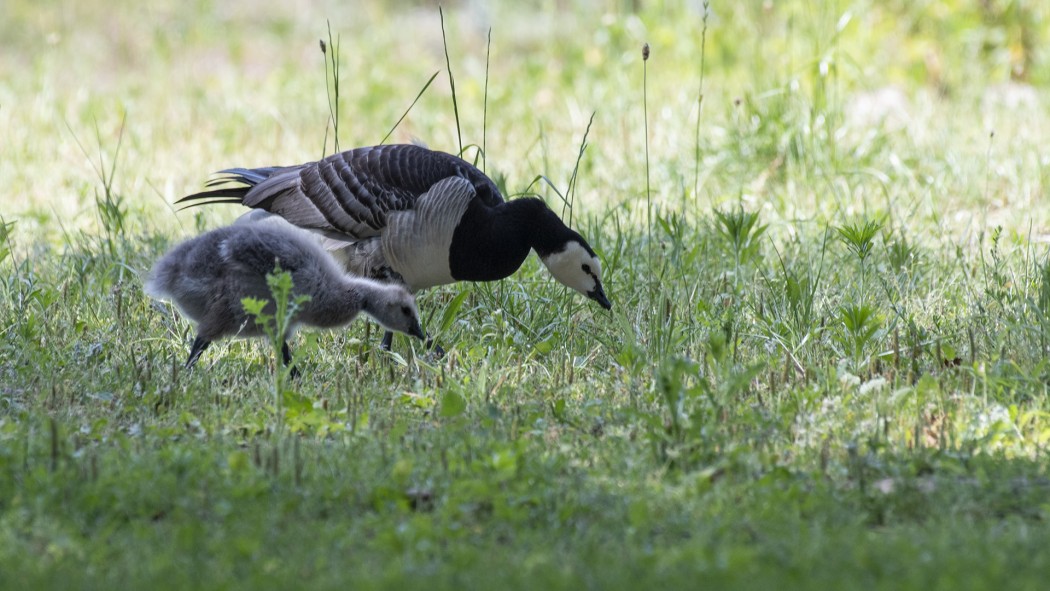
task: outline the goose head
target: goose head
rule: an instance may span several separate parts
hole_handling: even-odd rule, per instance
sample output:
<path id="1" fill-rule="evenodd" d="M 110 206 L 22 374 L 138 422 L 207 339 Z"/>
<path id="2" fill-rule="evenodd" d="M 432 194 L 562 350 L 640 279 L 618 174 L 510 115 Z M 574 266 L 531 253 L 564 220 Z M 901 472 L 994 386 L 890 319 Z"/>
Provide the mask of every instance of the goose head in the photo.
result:
<path id="1" fill-rule="evenodd" d="M 557 281 L 577 291 L 596 302 L 606 310 L 610 310 L 612 306 L 604 291 L 601 279 L 601 264 L 595 253 L 579 235 L 573 235 L 559 249 L 541 256 L 541 260 Z"/>

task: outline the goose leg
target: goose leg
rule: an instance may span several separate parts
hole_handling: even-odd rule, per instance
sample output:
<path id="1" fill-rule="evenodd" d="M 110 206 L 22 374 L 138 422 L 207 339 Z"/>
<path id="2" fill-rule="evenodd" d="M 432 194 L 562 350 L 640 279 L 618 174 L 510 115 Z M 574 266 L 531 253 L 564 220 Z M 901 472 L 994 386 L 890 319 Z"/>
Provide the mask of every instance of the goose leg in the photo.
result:
<path id="1" fill-rule="evenodd" d="M 383 338 L 380 344 L 380 348 L 385 351 L 390 351 L 392 343 L 393 335 L 393 331 L 385 331 Z"/>
<path id="2" fill-rule="evenodd" d="M 281 350 L 283 363 L 286 367 L 291 363 L 292 359 L 287 341 L 283 341 Z M 300 373 L 297 367 L 292 366 L 290 370 L 290 375 L 293 379 L 297 379 L 300 377 Z"/>
<path id="3" fill-rule="evenodd" d="M 185 368 L 189 369 L 195 364 L 202 353 L 210 346 L 211 342 L 198 335 L 193 342 L 189 356 L 185 364 Z"/>
<path id="4" fill-rule="evenodd" d="M 437 343 L 433 337 L 428 334 L 425 340 L 425 348 L 430 351 L 431 355 L 438 359 L 444 357 L 446 351 Z"/>

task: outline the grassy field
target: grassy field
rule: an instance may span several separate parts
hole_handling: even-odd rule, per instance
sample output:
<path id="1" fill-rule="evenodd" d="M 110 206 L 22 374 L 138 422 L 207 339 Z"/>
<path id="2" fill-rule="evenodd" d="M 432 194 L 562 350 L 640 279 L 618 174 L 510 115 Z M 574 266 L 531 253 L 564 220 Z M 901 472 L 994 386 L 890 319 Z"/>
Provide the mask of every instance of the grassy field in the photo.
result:
<path id="1" fill-rule="evenodd" d="M 736 2 L 600 2 L 450 3 L 444 6 L 445 42 L 436 4 L 404 2 L 8 2 L 0 13 L 0 589 L 85 588 L 387 588 L 1044 589 L 1050 577 L 1050 477 L 1045 456 L 1050 435 L 1050 147 L 1050 9 L 1036 1 Z M 179 211 L 171 204 L 224 167 L 299 163 L 384 138 L 434 73 L 438 75 L 388 141 L 413 141 L 476 160 L 510 196 L 537 192 L 587 238 L 603 258 L 610 314 L 557 285 L 534 258 L 503 283 L 453 285 L 419 295 L 424 322 L 448 352 L 436 360 L 403 338 L 382 353 L 375 325 L 296 337 L 304 378 L 284 386 L 275 379 L 273 354 L 263 342 L 225 342 L 207 351 L 195 370 L 182 370 L 193 327 L 142 293 L 142 273 L 172 244 L 241 215 L 233 205 Z"/>

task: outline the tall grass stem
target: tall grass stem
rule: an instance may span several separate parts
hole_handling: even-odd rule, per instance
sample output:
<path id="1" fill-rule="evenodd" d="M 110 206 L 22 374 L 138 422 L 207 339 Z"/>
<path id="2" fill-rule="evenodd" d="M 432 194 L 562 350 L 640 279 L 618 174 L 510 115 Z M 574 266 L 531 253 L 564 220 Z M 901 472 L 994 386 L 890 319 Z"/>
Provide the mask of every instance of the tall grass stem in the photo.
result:
<path id="1" fill-rule="evenodd" d="M 700 142 L 700 129 L 703 110 L 704 90 L 704 83 L 706 67 L 706 36 L 708 28 L 708 20 L 710 12 L 710 0 L 704 0 L 702 6 L 704 11 L 703 16 L 703 23 L 701 39 L 701 46 L 700 73 L 697 104 L 697 116 L 695 128 L 694 143 L 694 210 L 699 199 L 700 153 L 701 153 Z"/>
<path id="2" fill-rule="evenodd" d="M 487 34 L 486 57 L 485 76 L 483 102 L 483 116 L 482 139 L 482 172 L 486 172 L 487 160 L 487 112 L 489 73 L 491 50 L 491 36 L 492 30 L 490 26 Z"/>
<path id="3" fill-rule="evenodd" d="M 650 45 L 646 42 L 643 46 L 643 115 L 645 160 L 646 198 L 647 260 L 649 290 L 649 307 L 652 308 L 654 304 L 654 293 L 655 285 L 653 273 L 652 232 L 652 207 L 650 173 L 649 144 L 647 97 L 647 63 L 650 56 Z"/>
<path id="4" fill-rule="evenodd" d="M 454 75 L 451 69 L 450 57 L 449 56 L 447 39 L 442 8 L 439 5 L 439 14 L 441 23 L 441 27 L 444 52 L 452 97 L 456 127 L 458 146 L 458 150 L 457 155 L 463 156 L 463 146 L 460 121 Z"/>
<path id="5" fill-rule="evenodd" d="M 439 73 L 437 70 L 428 80 L 416 96 L 412 102 L 397 121 L 387 133 L 380 142 L 380 145 L 384 144 L 394 132 L 426 91 Z"/>
<path id="6" fill-rule="evenodd" d="M 340 91 L 340 40 L 338 36 L 333 38 L 330 21 L 328 21 L 328 43 L 321 42 L 321 49 L 325 57 L 326 69 L 325 75 L 326 91 L 330 115 L 331 128 L 333 129 L 333 149 L 335 154 L 340 151 L 339 142 L 339 128 L 340 120 L 339 113 Z M 327 147 L 327 136 L 324 143 Z M 331 78 L 331 84 L 329 84 L 329 74 Z"/>

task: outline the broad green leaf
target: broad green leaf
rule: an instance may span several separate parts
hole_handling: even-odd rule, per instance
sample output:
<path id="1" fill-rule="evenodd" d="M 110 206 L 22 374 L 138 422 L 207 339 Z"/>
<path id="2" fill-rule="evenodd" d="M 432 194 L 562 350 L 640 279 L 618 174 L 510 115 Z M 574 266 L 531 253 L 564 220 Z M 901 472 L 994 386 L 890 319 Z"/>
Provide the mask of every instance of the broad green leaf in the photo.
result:
<path id="1" fill-rule="evenodd" d="M 461 415 L 466 409 L 467 404 L 465 399 L 461 394 L 454 390 L 448 390 L 443 395 L 441 400 L 440 417 L 449 418 Z"/>
<path id="2" fill-rule="evenodd" d="M 440 332 L 446 332 L 451 326 L 463 305 L 470 291 L 463 288 L 446 307 L 440 323 Z"/>

